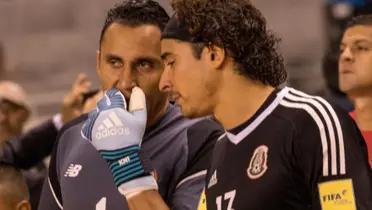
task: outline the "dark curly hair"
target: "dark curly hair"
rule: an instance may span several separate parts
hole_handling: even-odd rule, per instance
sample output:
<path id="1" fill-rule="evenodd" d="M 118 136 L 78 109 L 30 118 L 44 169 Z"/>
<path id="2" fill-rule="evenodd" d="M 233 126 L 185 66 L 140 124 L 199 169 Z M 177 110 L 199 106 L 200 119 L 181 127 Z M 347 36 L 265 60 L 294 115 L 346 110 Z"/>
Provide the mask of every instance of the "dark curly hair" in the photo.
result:
<path id="1" fill-rule="evenodd" d="M 101 31 L 100 40 L 100 44 L 101 44 L 105 33 L 107 29 L 111 24 L 115 23 L 119 23 L 124 25 L 133 26 L 133 27 L 145 24 L 151 24 L 157 26 L 162 30 L 163 30 L 165 26 L 169 19 L 167 12 L 156 2 L 152 0 L 124 0 L 124 1 L 116 5 L 107 12 L 107 16 L 103 27 Z"/>
<path id="2" fill-rule="evenodd" d="M 194 38 L 193 42 L 199 42 L 203 43 L 207 46 L 212 44 L 224 48 L 228 55 L 234 59 L 236 65 L 236 69 L 239 74 L 246 76 L 251 79 L 260 81 L 264 84 L 276 87 L 283 83 L 287 79 L 287 74 L 285 70 L 282 56 L 278 53 L 277 48 L 278 39 L 269 31 L 266 28 L 266 22 L 260 11 L 256 8 L 247 0 L 172 0 L 172 6 L 176 13 L 178 19 L 188 27 L 191 34 Z M 199 44 L 199 49 L 194 49 L 194 52 L 201 52 Z"/>

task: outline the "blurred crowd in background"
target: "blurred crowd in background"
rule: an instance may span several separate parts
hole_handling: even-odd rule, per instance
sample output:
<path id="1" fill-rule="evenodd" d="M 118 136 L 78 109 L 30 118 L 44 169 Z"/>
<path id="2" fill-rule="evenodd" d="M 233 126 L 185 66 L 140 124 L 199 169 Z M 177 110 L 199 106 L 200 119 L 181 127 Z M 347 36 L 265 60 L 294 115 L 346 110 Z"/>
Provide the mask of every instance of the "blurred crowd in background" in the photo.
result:
<path id="1" fill-rule="evenodd" d="M 95 96 L 95 90 L 99 88 L 95 70 L 95 53 L 98 46 L 98 37 L 106 10 L 114 4 L 114 0 L 93 2 L 86 0 L 73 1 L 43 0 L 30 1 L 20 0 L 0 0 L 0 137 L 0 148 L 27 132 L 49 131 L 44 138 L 51 138 L 51 143 L 45 146 L 45 153 L 39 155 L 37 159 L 41 157 L 46 158 L 53 145 L 53 141 L 59 128 L 65 123 L 84 112 L 88 111 L 94 104 L 89 104 L 89 98 Z M 289 85 L 313 94 L 321 95 L 343 107 L 347 111 L 353 111 L 353 103 L 339 89 L 338 71 L 339 47 L 345 25 L 354 16 L 361 14 L 368 14 L 372 12 L 372 0 L 264 0 L 252 0 L 268 19 L 268 26 L 282 38 L 281 47 L 289 73 Z M 31 200 L 31 206 L 35 209 L 46 171 L 47 161 L 25 163 L 20 156 L 19 163 L 24 166 L 23 173 L 31 193 L 27 194 L 24 184 L 18 184 L 19 191 L 16 202 L 26 209 L 28 205 L 24 200 Z M 19 177 L 19 171 L 6 164 L 0 163 L 0 191 L 10 182 L 9 177 Z M 172 14 L 166 0 L 158 1 Z M 0 209 L 4 198 L 4 193 L 0 192 Z M 17 182 L 24 182 L 21 177 Z"/>

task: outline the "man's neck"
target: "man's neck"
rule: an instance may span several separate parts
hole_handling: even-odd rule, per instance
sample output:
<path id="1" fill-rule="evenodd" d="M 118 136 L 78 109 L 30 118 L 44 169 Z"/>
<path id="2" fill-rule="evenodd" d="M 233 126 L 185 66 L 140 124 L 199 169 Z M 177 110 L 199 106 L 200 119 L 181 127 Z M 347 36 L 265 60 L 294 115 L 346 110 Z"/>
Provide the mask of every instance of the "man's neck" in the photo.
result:
<path id="1" fill-rule="evenodd" d="M 148 112 L 149 117 L 148 115 L 147 127 L 146 125 L 147 128 L 153 127 L 156 122 L 162 117 L 164 116 L 167 110 L 169 104 L 168 99 L 168 98 L 163 99 L 165 100 L 159 100 L 157 104 L 153 104 L 153 108 Z"/>
<path id="2" fill-rule="evenodd" d="M 218 121 L 222 124 L 225 129 L 231 129 L 243 123 L 253 116 L 262 105 L 274 89 L 273 87 L 251 80 L 241 75 L 236 74 L 234 71 L 225 71 L 222 83 L 218 95 L 218 101 L 214 111 L 215 116 Z"/>
<path id="3" fill-rule="evenodd" d="M 356 119 L 355 119 L 357 123 L 359 128 L 362 130 L 372 130 L 372 94 L 371 96 L 359 97 L 354 99 L 354 100 Z"/>

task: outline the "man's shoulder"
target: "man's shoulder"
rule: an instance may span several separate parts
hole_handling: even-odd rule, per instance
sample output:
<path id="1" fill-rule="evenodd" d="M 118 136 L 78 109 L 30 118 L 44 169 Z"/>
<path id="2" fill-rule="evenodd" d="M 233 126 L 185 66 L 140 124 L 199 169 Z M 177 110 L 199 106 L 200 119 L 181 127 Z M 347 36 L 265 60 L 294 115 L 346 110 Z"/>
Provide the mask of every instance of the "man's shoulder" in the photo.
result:
<path id="1" fill-rule="evenodd" d="M 221 126 L 213 120 L 209 118 L 204 118 L 194 124 L 187 129 L 187 137 L 188 155 L 187 168 L 183 176 L 186 177 L 199 172 L 207 169 L 209 166 L 214 147 L 217 140 L 224 132 Z"/>
<path id="2" fill-rule="evenodd" d="M 196 150 L 200 149 L 200 147 L 204 146 L 206 143 L 211 142 L 214 144 L 217 140 L 224 132 L 222 126 L 209 117 L 207 117 L 199 120 L 187 128 L 187 137 L 189 150 L 191 154 Z"/>
<path id="3" fill-rule="evenodd" d="M 88 114 L 84 114 L 72 120 L 64 125 L 61 129 L 59 133 L 59 135 L 60 135 L 66 132 L 74 127 L 79 126 L 77 125 L 82 125 L 88 117 Z"/>
<path id="4" fill-rule="evenodd" d="M 350 121 L 350 118 L 345 110 L 321 97 L 308 94 L 293 88 L 287 88 L 287 90 L 283 97 L 279 103 L 279 107 L 273 115 L 280 118 L 285 119 L 289 123 L 297 127 L 307 127 L 309 123 L 314 125 L 317 127 L 323 127 L 323 123 L 325 126 L 330 123 L 337 127 L 342 121 Z"/>
<path id="5" fill-rule="evenodd" d="M 178 143 L 181 139 L 185 139 L 186 133 L 189 128 L 193 125 L 202 119 L 188 119 L 183 116 L 179 108 L 171 104 L 170 104 L 167 111 L 164 115 L 154 126 L 147 129 L 144 138 L 144 142 L 151 141 L 158 139 L 162 141 L 175 141 L 175 139 Z"/>
<path id="6" fill-rule="evenodd" d="M 223 131 L 223 127 L 219 124 L 211 117 L 207 116 L 209 117 L 200 118 L 195 121 L 193 125 L 189 127 L 188 131 L 191 132 L 208 132 L 219 131 Z"/>
<path id="7" fill-rule="evenodd" d="M 57 141 L 55 146 L 57 150 L 54 152 L 59 151 L 58 154 L 62 150 L 69 150 L 74 147 L 74 145 L 84 140 L 81 134 L 81 129 L 83 124 L 87 118 L 89 116 L 86 114 L 84 114 L 79 117 L 67 123 L 63 126 L 59 132 L 57 137 Z"/>

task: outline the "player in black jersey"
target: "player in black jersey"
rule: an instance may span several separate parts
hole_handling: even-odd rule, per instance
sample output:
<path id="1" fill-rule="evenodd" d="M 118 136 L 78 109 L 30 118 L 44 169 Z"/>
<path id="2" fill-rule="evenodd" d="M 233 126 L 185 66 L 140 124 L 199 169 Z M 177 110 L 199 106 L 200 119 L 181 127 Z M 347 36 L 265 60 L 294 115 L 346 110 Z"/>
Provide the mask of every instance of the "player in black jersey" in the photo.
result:
<path id="1" fill-rule="evenodd" d="M 276 49 L 277 38 L 266 29 L 266 22 L 260 11 L 247 0 L 173 0 L 172 5 L 176 13 L 169 22 L 162 34 L 162 58 L 165 63 L 165 67 L 160 84 L 161 89 L 170 93 L 186 117 L 196 117 L 213 114 L 226 130 L 225 134 L 218 139 L 215 149 L 212 162 L 208 172 L 204 198 L 202 197 L 199 209 L 218 210 L 284 210 L 290 209 L 333 210 L 368 210 L 372 209 L 372 190 L 371 175 L 367 160 L 366 146 L 357 127 L 348 114 L 319 97 L 308 95 L 292 88 L 278 88 L 286 79 L 286 73 L 281 56 Z"/>

